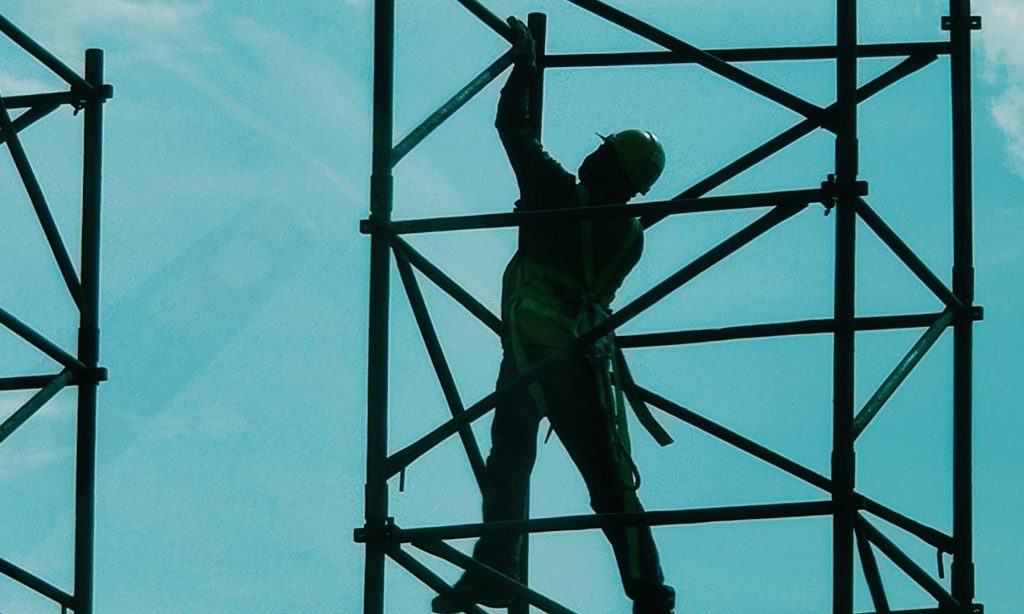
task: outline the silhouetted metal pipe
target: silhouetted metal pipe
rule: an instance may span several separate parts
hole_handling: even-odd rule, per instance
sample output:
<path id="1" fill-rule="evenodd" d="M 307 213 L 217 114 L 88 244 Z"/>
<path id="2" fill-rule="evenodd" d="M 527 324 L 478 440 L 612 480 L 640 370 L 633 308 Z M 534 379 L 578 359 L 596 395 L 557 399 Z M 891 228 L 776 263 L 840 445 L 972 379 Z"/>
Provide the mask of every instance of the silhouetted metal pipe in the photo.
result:
<path id="1" fill-rule="evenodd" d="M 50 383 L 57 375 L 49 374 L 51 375 L 40 375 L 24 376 L 6 377 L 0 378 L 0 391 L 39 389 L 44 387 Z"/>
<path id="2" fill-rule="evenodd" d="M 502 55 L 454 95 L 396 145 L 393 150 L 391 166 L 397 165 L 400 160 L 437 128 L 503 72 L 512 62 L 511 51 Z"/>
<path id="3" fill-rule="evenodd" d="M 0 308 L 0 324 L 7 328 L 51 358 L 61 364 L 80 373 L 86 371 L 86 366 L 81 361 L 58 346 L 2 308 Z"/>
<path id="4" fill-rule="evenodd" d="M 637 391 L 644 401 L 732 446 L 828 492 L 832 491 L 832 484 L 830 479 L 719 424 L 700 415 L 645 388 L 638 386 Z"/>
<path id="5" fill-rule="evenodd" d="M 511 42 L 511 29 L 505 21 L 490 11 L 477 0 L 455 0 L 468 10 L 482 22 L 502 37 Z"/>
<path id="6" fill-rule="evenodd" d="M 44 596 L 52 600 L 65 608 L 74 608 L 75 602 L 73 597 L 60 589 L 13 564 L 1 558 L 0 559 L 0 573 L 1 573 Z"/>
<path id="7" fill-rule="evenodd" d="M 709 70 L 815 121 L 822 126 L 828 128 L 833 124 L 828 113 L 823 109 L 699 49 L 617 9 L 597 0 L 568 0 L 572 3 L 634 33 L 673 51 L 691 56 L 695 62 Z"/>
<path id="8" fill-rule="evenodd" d="M 936 548 L 946 552 L 951 552 L 953 541 L 952 537 L 881 504 L 858 493 L 854 494 L 862 501 L 864 510 L 916 536 Z"/>
<path id="9" fill-rule="evenodd" d="M 548 224 L 558 222 L 635 217 L 654 215 L 672 215 L 752 208 L 773 207 L 781 205 L 804 205 L 821 201 L 827 196 L 821 188 L 731 195 L 620 205 L 611 205 L 565 208 L 513 213 L 499 213 L 431 218 L 390 222 L 389 229 L 396 234 L 406 234 L 492 228 L 516 227 L 531 224 Z M 363 221 L 362 228 L 363 233 L 370 232 L 372 227 L 368 221 Z"/>
<path id="10" fill-rule="evenodd" d="M 866 582 L 877 614 L 887 614 L 891 612 L 874 553 L 861 525 L 857 523 L 855 527 L 856 542 Z"/>
<path id="11" fill-rule="evenodd" d="M 801 502 L 729 506 L 676 510 L 576 515 L 547 518 L 402 529 L 398 529 L 394 537 L 397 542 L 416 542 L 423 539 L 460 539 L 492 534 L 525 531 L 532 533 L 542 533 L 599 529 L 634 526 L 659 526 L 805 517 L 829 515 L 832 511 L 831 501 L 806 501 Z"/>
<path id="12" fill-rule="evenodd" d="M 70 294 L 77 306 L 82 307 L 83 293 L 79 279 L 36 176 L 6 107 L 0 101 L 0 125 L 12 157 L 56 262 Z"/>
<path id="13" fill-rule="evenodd" d="M 452 416 L 457 416 L 464 411 L 464 406 L 423 297 L 411 266 L 400 250 L 396 250 L 396 260 L 402 283 L 429 356 Z M 483 490 L 484 463 L 480 450 L 471 427 L 467 425 L 459 434 L 475 477 L 479 487 Z"/>
<path id="14" fill-rule="evenodd" d="M 398 564 L 408 571 L 427 586 L 439 594 L 444 594 L 449 593 L 454 589 L 441 578 L 435 574 L 426 566 L 404 551 L 399 548 L 393 548 L 388 551 L 388 556 Z M 488 614 L 476 605 L 469 605 L 466 610 L 472 614 Z"/>
<path id="15" fill-rule="evenodd" d="M 683 64 L 697 63 L 691 54 L 668 51 L 650 52 L 572 53 L 548 55 L 546 60 L 548 68 L 608 67 L 617 66 Z M 756 48 L 708 49 L 704 52 L 726 62 L 745 62 L 834 59 L 837 53 L 835 45 Z M 951 45 L 946 41 L 932 42 L 890 43 L 858 45 L 858 58 L 904 56 L 924 54 L 929 55 L 947 55 Z"/>
<path id="16" fill-rule="evenodd" d="M 494 314 L 481 303 L 406 242 L 399 237 L 392 237 L 392 246 L 397 251 L 401 251 L 409 260 L 411 264 L 442 290 L 451 297 L 496 334 L 500 335 L 502 326 L 500 318 Z"/>
<path id="17" fill-rule="evenodd" d="M 950 39 L 952 47 L 950 62 L 953 177 L 953 292 L 965 307 L 972 307 L 974 299 L 972 172 L 971 48 L 971 0 L 950 0 Z M 955 545 L 953 554 L 951 586 L 954 597 L 968 609 L 973 601 L 975 592 L 973 553 L 973 481 L 972 473 L 973 439 L 973 328 L 971 319 L 964 310 L 955 313 L 953 343 L 953 530 Z"/>
<path id="18" fill-rule="evenodd" d="M 66 370 L 53 378 L 34 395 L 27 400 L 23 405 L 0 424 L 0 444 L 34 414 L 47 402 L 68 385 L 75 376 L 72 372 Z"/>
<path id="19" fill-rule="evenodd" d="M 544 612 L 555 614 L 575 614 L 575 612 L 545 596 L 532 590 L 523 581 L 517 582 L 468 556 L 439 540 L 424 539 L 413 542 L 413 546 L 472 572 L 491 581 L 517 591 L 516 598 L 521 599 L 527 608 L 532 605 Z M 515 600 L 509 610 L 510 614 L 516 606 Z"/>
<path id="20" fill-rule="evenodd" d="M 7 109 L 26 108 L 41 106 L 48 106 L 58 107 L 65 104 L 78 104 L 81 98 L 73 92 L 51 92 L 38 94 L 20 95 L 2 96 L 2 102 Z"/>
<path id="21" fill-rule="evenodd" d="M 674 199 L 694 198 L 702 196 L 819 128 L 817 123 L 809 119 L 805 119 L 733 161 L 677 195 Z M 919 70 L 938 59 L 933 56 L 911 56 L 857 89 L 857 102 L 864 101 L 905 77 Z M 641 221 L 645 228 L 652 226 L 664 218 L 666 214 L 642 216 Z M 838 107 L 834 104 L 827 108 L 830 113 Z"/>
<path id="22" fill-rule="evenodd" d="M 78 358 L 86 366 L 86 373 L 79 383 L 76 455 L 75 585 L 76 614 L 93 614 L 96 424 L 98 379 L 95 375 L 99 367 L 100 237 L 101 205 L 103 106 L 105 98 L 95 97 L 86 102 L 84 109 L 84 122 L 81 265 L 82 285 L 81 315 L 78 336 Z M 103 50 L 87 49 L 85 56 L 85 78 L 97 92 L 103 88 L 104 76 Z"/>
<path id="23" fill-rule="evenodd" d="M 45 117 L 57 109 L 60 105 L 40 105 L 29 109 L 13 120 L 13 125 L 15 129 L 19 133 L 36 122 Z M 6 133 L 0 133 L 0 144 L 7 142 Z"/>
<path id="24" fill-rule="evenodd" d="M 927 287 L 954 312 L 960 311 L 963 307 L 962 303 L 952 292 L 881 218 L 863 199 L 859 199 L 857 205 L 857 213 L 874 232 Z"/>
<path id="25" fill-rule="evenodd" d="M 835 510 L 833 522 L 833 614 L 853 614 L 854 553 L 853 534 L 856 510 L 853 504 L 856 465 L 853 441 L 853 426 L 855 391 L 855 294 L 856 196 L 853 192 L 858 173 L 857 80 L 857 0 L 837 0 L 836 126 L 835 163 L 837 185 L 834 311 L 836 326 L 833 349 L 833 412 L 832 493 Z"/>
<path id="26" fill-rule="evenodd" d="M 71 86 L 87 92 L 99 91 L 99 86 L 95 87 L 88 80 L 84 79 L 36 41 L 20 30 L 11 22 L 0 14 L 0 31 L 55 73 Z"/>
<path id="27" fill-rule="evenodd" d="M 953 597 L 929 574 L 922 569 L 908 556 L 863 517 L 858 517 L 857 522 L 868 539 L 877 546 L 879 550 L 913 580 L 936 599 L 943 608 L 950 608 L 951 612 L 962 612 L 960 603 Z"/>
<path id="28" fill-rule="evenodd" d="M 620 335 L 616 337 L 617 344 L 623 348 L 655 347 L 781 336 L 831 333 L 835 332 L 835 321 L 831 318 L 789 322 L 738 326 L 711 329 Z M 943 313 L 934 313 L 907 315 L 863 317 L 855 318 L 855 328 L 859 331 L 870 331 L 927 327 L 932 325 Z"/>
<path id="29" fill-rule="evenodd" d="M 854 420 L 854 438 L 858 437 L 914 369 L 954 319 L 951 312 L 946 312 L 933 323 L 931 327 L 923 334 L 883 382 L 857 415 Z"/>
<path id="30" fill-rule="evenodd" d="M 385 468 L 388 450 L 388 364 L 390 289 L 390 234 L 386 228 L 390 221 L 393 201 L 392 157 L 394 98 L 394 0 L 374 0 L 373 141 L 370 210 L 371 226 L 367 388 L 367 441 L 365 503 L 365 526 L 368 532 L 364 574 L 364 614 L 384 614 L 384 586 L 389 506 L 387 479 Z"/>

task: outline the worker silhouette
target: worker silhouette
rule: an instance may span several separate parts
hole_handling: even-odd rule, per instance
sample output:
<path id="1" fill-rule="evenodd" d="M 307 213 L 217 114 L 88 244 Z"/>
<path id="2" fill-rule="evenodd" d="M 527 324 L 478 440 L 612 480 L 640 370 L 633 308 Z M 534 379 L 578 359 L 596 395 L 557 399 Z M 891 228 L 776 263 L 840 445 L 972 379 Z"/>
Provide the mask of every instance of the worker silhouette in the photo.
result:
<path id="1" fill-rule="evenodd" d="M 535 383 L 503 396 L 496 406 L 492 427 L 492 444 L 482 481 L 484 522 L 519 520 L 526 518 L 529 479 L 535 460 L 540 419 L 545 416 L 585 480 L 593 510 L 599 513 L 642 512 L 636 493 L 640 478 L 630 457 L 623 402 L 628 372 L 610 334 L 586 349 L 556 358 Z M 504 272 L 502 289 L 503 355 L 497 385 L 499 389 L 607 317 L 614 294 L 642 254 L 642 227 L 636 218 L 621 218 L 521 226 L 519 248 Z M 646 193 L 664 169 L 664 149 L 650 132 L 627 130 L 603 137 L 603 143 L 581 163 L 579 181 L 545 153 L 529 114 L 529 91 L 535 68 L 534 42 L 526 24 L 510 16 L 515 65 L 499 99 L 496 126 L 519 185 L 518 211 L 624 204 L 638 193 Z M 676 592 L 665 584 L 656 547 L 649 527 L 608 527 L 604 532 L 612 546 L 626 595 L 633 601 L 633 614 L 672 614 Z M 479 572 L 467 571 L 450 592 L 434 598 L 431 609 L 437 613 L 458 613 L 475 604 L 501 608 L 510 606 L 515 591 Z M 478 561 L 515 580 L 518 576 L 521 535 L 504 533 L 481 536 L 472 555 Z M 642 422 L 664 443 L 672 440 L 651 420 Z"/>

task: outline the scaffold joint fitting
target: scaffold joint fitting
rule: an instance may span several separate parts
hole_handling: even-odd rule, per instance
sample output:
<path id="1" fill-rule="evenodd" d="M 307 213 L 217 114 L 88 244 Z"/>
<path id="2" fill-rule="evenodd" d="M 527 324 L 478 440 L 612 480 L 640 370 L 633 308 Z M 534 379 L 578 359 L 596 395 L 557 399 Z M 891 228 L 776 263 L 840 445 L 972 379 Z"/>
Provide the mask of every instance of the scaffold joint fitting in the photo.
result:
<path id="1" fill-rule="evenodd" d="M 970 30 L 982 30 L 982 19 L 980 15 L 971 15 L 968 22 Z M 951 30 L 952 26 L 952 20 L 950 16 L 941 16 L 941 29 L 945 31 Z"/>
<path id="2" fill-rule="evenodd" d="M 359 230 L 360 234 L 369 235 L 379 230 L 386 230 L 390 229 L 390 222 L 386 219 L 372 215 L 359 221 Z"/>
<path id="3" fill-rule="evenodd" d="M 79 371 L 75 377 L 75 383 L 79 384 L 88 383 L 98 383 L 108 381 L 108 370 L 104 367 L 96 367 L 94 368 L 86 368 Z"/>
<path id="4" fill-rule="evenodd" d="M 390 542 L 397 535 L 397 528 L 393 517 L 390 516 L 383 519 L 368 519 L 366 523 L 362 528 L 355 528 L 353 538 L 356 543 L 381 542 Z"/>
<path id="5" fill-rule="evenodd" d="M 847 181 L 841 182 L 836 180 L 836 175 L 830 173 L 825 181 L 821 182 L 821 189 L 823 193 L 823 198 L 821 203 L 825 208 L 826 217 L 836 205 L 840 196 L 851 196 L 860 197 L 868 195 L 869 191 L 869 186 L 867 181 Z"/>

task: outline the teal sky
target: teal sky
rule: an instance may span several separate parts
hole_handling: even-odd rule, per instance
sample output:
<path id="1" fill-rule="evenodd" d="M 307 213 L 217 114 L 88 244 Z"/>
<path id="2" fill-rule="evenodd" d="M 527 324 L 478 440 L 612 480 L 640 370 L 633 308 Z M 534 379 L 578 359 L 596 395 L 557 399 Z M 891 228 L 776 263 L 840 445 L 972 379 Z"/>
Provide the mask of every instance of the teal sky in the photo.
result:
<path id="1" fill-rule="evenodd" d="M 369 209 L 372 1 L 76 0 L 52 3 L 5 1 L 2 14 L 78 70 L 87 47 L 103 47 L 115 96 L 106 106 L 101 360 L 111 374 L 100 390 L 95 610 L 107 613 L 361 612 L 362 551 L 351 532 L 362 523 L 368 246 L 357 225 Z M 1017 0 L 975 0 L 986 27 L 973 38 L 977 301 L 987 313 L 976 329 L 975 531 L 978 599 L 992 613 L 1024 611 L 1021 460 L 1020 307 L 1024 265 L 1024 5 Z M 550 71 L 547 78 L 544 141 L 550 152 L 572 170 L 597 143 L 593 133 L 641 126 L 658 134 L 668 151 L 668 168 L 647 199 L 664 200 L 801 119 L 789 111 L 694 66 Z M 631 366 L 641 384 L 826 474 L 831 444 L 831 343 L 825 335 L 630 351 Z M 830 521 L 821 518 L 657 529 L 666 573 L 687 613 L 822 613 L 830 609 Z M 942 58 L 860 106 L 861 178 L 871 183 L 870 204 L 944 280 L 951 266 L 949 62 Z M 815 205 L 760 238 L 626 326 L 626 332 L 652 332 L 831 316 L 834 218 Z M 951 529 L 951 336 L 946 333 L 858 442 L 858 485 L 866 494 L 944 531 Z M 68 389 L 0 447 L 0 555 L 70 591 L 75 391 Z M 395 219 L 509 210 L 517 189 L 491 123 L 501 77 L 395 167 Z M 640 431 L 634 437 L 646 508 L 664 509 L 819 499 L 825 495 L 666 416 L 675 445 L 661 450 Z M 396 141 L 507 48 L 505 43 L 452 0 L 399 1 L 396 37 Z M 612 3 L 701 48 L 834 43 L 834 3 L 821 0 L 764 1 L 618 0 Z M 0 305 L 68 349 L 74 347 L 76 317 L 12 163 L 0 161 Z M 538 536 L 532 550 L 534 586 L 583 614 L 627 612 L 609 548 L 598 533 Z M 405 446 L 444 420 L 447 410 L 396 278 L 392 300 L 391 450 Z M 392 488 L 392 511 L 401 527 L 478 521 L 480 496 L 455 438 L 410 466 L 405 492 Z M 22 134 L 71 253 L 78 253 L 81 120 L 64 108 Z M 645 256 L 617 298 L 620 306 L 753 219 L 758 212 L 679 215 L 647 232 Z M 495 310 L 499 276 L 516 243 L 513 231 L 410 236 L 410 242 Z M 492 390 L 500 352 L 492 334 L 420 279 L 466 405 Z M 858 315 L 936 312 L 941 306 L 863 224 L 858 227 Z M 550 52 L 656 50 L 655 46 L 559 0 L 484 2 L 499 15 L 548 12 Z M 721 194 L 816 187 L 833 166 L 833 140 L 817 132 L 712 193 Z M 861 1 L 862 42 L 942 40 L 939 23 L 949 4 L 938 0 Z M 586 492 L 555 439 L 541 449 L 533 484 L 534 516 L 586 513 Z M 915 330 L 858 335 L 857 405 L 863 404 L 921 333 Z M 821 106 L 834 101 L 834 68 L 829 62 L 746 64 L 742 67 Z M 5 95 L 65 90 L 59 80 L 5 39 L 0 42 L 0 91 Z M 0 331 L 1 375 L 55 373 L 55 365 L 6 331 Z M 388 613 L 428 612 L 431 593 L 396 566 L 388 565 Z M 0 613 L 55 613 L 59 607 L 0 577 Z M 929 597 L 884 560 L 882 571 L 894 607 L 927 607 Z M 935 552 L 880 520 L 878 525 L 928 570 L 935 570 Z M 899 61 L 876 59 L 860 63 L 859 80 L 865 82 Z M 1 393 L 0 414 L 11 414 L 28 394 Z M 867 589 L 858 575 L 857 611 L 871 610 Z M 456 571 L 427 555 L 416 554 L 450 580 Z M 489 417 L 474 426 L 486 450 Z"/>

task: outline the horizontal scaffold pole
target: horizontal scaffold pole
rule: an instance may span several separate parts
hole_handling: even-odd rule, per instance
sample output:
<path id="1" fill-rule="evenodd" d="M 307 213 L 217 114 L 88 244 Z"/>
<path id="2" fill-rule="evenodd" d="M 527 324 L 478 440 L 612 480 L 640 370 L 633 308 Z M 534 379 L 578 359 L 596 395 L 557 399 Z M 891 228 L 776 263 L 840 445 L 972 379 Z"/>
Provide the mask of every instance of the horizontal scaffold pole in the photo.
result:
<path id="1" fill-rule="evenodd" d="M 834 508 L 830 500 L 816 501 L 730 506 L 689 509 L 576 515 L 548 518 L 401 529 L 397 529 L 393 537 L 398 542 L 413 542 L 425 539 L 462 539 L 502 533 L 542 533 L 586 530 L 634 526 L 660 526 L 754 520 L 763 520 L 830 515 Z"/>
<path id="2" fill-rule="evenodd" d="M 389 227 L 394 234 L 406 234 L 492 228 L 505 228 L 556 223 L 557 222 L 696 213 L 730 210 L 773 207 L 785 205 L 804 205 L 823 201 L 827 197 L 824 189 L 807 189 L 683 199 L 645 203 L 564 208 L 525 212 L 454 216 L 390 222 Z M 369 220 L 362 220 L 361 231 L 365 234 L 373 231 Z"/>
<path id="3" fill-rule="evenodd" d="M 567 53 L 546 55 L 544 60 L 546 68 L 563 68 L 646 65 L 692 64 L 697 62 L 691 54 L 668 51 L 646 52 Z M 751 62 L 831 59 L 837 56 L 836 45 L 821 45 L 817 46 L 801 46 L 756 48 L 708 49 L 706 53 L 726 62 Z M 858 58 L 898 57 L 921 54 L 934 55 L 948 55 L 951 49 L 948 41 L 933 42 L 918 42 L 871 44 L 859 45 L 857 49 Z"/>
<path id="4" fill-rule="evenodd" d="M 9 109 L 26 108 L 40 106 L 51 106 L 55 108 L 67 104 L 72 105 L 80 103 L 81 97 L 72 92 L 51 92 L 37 94 L 2 96 L 2 103 Z"/>
<path id="5" fill-rule="evenodd" d="M 58 374 L 49 374 L 47 375 L 32 375 L 24 376 L 4 377 L 0 378 L 0 391 L 40 389 L 48 385 Z"/>
<path id="6" fill-rule="evenodd" d="M 644 348 L 772 337 L 831 333 L 835 331 L 835 318 L 823 318 L 798 321 L 679 331 L 622 335 L 616 337 L 617 344 L 623 348 Z M 942 317 L 943 312 L 915 314 L 861 317 L 855 318 L 855 330 L 860 331 L 873 331 L 931 327 L 938 318 Z M 975 319 L 981 319 L 981 310 L 975 310 Z"/>

